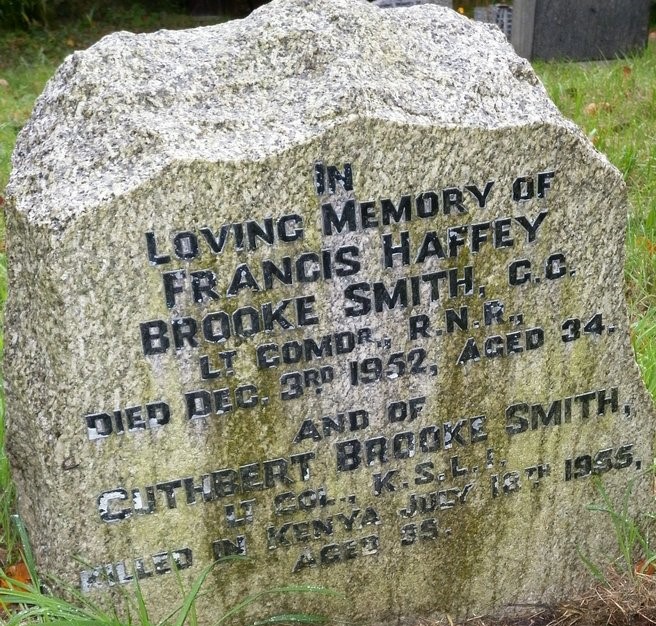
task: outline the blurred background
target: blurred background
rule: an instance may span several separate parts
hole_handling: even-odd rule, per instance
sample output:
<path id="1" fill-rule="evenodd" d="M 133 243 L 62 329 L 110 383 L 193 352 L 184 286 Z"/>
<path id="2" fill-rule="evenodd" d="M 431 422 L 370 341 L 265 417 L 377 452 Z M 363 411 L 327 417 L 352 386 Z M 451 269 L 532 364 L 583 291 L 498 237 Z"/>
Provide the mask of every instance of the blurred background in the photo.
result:
<path id="1" fill-rule="evenodd" d="M 49 26 L 61 20 L 75 19 L 81 16 L 92 16 L 100 20 L 112 18 L 112 12 L 143 11 L 150 13 L 183 13 L 200 19 L 219 16 L 232 17 L 243 17 L 268 0 L 142 0 L 138 2 L 123 0 L 104 2 L 100 0 L 0 0 L 0 29 L 31 28 L 37 26 Z M 489 0 L 453 0 L 453 8 L 468 16 L 473 18 L 475 8 L 493 5 Z M 653 0 L 651 12 L 651 25 L 656 24 L 656 0 Z M 512 0 L 505 4 L 512 5 Z M 628 4 L 633 0 L 625 0 Z"/>

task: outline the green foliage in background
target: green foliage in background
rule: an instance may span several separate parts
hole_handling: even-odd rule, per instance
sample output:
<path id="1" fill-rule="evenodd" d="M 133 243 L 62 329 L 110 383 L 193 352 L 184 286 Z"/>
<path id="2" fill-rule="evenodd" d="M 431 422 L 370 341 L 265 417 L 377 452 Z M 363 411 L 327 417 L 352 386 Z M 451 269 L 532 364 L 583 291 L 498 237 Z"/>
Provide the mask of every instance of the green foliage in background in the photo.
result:
<path id="1" fill-rule="evenodd" d="M 64 27 L 66 23 L 81 16 L 95 16 L 102 20 L 111 20 L 113 15 L 132 11 L 152 13 L 187 13 L 193 6 L 194 0 L 142 0 L 135 2 L 128 0 L 113 0 L 109 2 L 97 0 L 0 0 L 0 30 L 8 31 L 17 29 L 28 30 L 37 30 L 41 28 L 53 28 L 58 29 Z"/>
<path id="2" fill-rule="evenodd" d="M 633 343 L 645 382 L 652 395 L 656 396 L 656 48 L 652 43 L 643 55 L 621 60 L 592 63 L 542 63 L 535 66 L 551 97 L 564 115 L 574 120 L 597 146 L 622 173 L 627 183 L 631 207 L 628 224 L 625 274 Z M 604 219 L 604 206 L 599 206 L 599 219 Z"/>
<path id="3" fill-rule="evenodd" d="M 3 28 L 16 28 L 27 27 L 35 19 L 45 13 L 47 0 L 0 0 L 0 26 Z"/>
<path id="4" fill-rule="evenodd" d="M 121 22 L 120 16 L 129 14 L 168 15 L 180 15 L 191 19 L 191 15 L 224 15 L 232 17 L 243 17 L 268 0 L 137 0 L 112 0 L 108 1 L 98 0 L 0 0 L 0 32 L 21 31 L 59 30 L 68 26 L 83 17 L 89 20 L 97 20 L 101 22 Z"/>

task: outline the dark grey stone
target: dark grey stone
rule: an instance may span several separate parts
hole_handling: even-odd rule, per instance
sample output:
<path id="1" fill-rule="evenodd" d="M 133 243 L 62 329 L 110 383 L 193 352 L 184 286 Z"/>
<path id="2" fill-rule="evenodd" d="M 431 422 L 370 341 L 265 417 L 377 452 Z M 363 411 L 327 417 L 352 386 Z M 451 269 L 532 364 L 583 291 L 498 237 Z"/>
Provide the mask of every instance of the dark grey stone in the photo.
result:
<path id="1" fill-rule="evenodd" d="M 394 8 L 411 6 L 419 4 L 434 4 L 452 9 L 453 8 L 453 4 L 452 0 L 373 0 L 372 4 L 376 5 L 380 8 Z"/>
<path id="2" fill-rule="evenodd" d="M 511 39 L 513 12 L 513 7 L 506 4 L 496 4 L 491 6 L 479 7 L 474 8 L 474 20 L 489 23 L 496 24 L 509 40 Z"/>
<path id="3" fill-rule="evenodd" d="M 551 59 L 594 60 L 607 59 L 631 53 L 643 49 L 647 41 L 648 32 L 650 0 L 515 0 L 514 7 L 512 42 L 518 54 L 530 59 Z"/>

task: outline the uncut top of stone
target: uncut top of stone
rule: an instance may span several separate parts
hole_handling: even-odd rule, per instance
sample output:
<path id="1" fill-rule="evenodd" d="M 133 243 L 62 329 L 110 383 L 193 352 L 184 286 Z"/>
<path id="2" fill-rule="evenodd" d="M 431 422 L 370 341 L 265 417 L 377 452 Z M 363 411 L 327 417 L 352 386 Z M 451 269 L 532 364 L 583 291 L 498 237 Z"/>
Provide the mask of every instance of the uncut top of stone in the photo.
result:
<path id="1" fill-rule="evenodd" d="M 136 35 L 125 32 L 111 34 L 86 51 L 74 53 L 63 63 L 36 103 L 33 116 L 20 135 L 13 156 L 13 172 L 8 189 L 18 209 L 33 221 L 60 229 L 71 218 L 134 189 L 173 162 L 195 160 L 224 161 L 257 160 L 309 140 L 343 121 L 367 117 L 418 125 L 491 129 L 538 123 L 566 125 L 527 62 L 517 57 L 498 28 L 476 23 L 443 7 L 425 4 L 386 12 L 360 0 L 275 0 L 247 18 L 212 27 Z"/>

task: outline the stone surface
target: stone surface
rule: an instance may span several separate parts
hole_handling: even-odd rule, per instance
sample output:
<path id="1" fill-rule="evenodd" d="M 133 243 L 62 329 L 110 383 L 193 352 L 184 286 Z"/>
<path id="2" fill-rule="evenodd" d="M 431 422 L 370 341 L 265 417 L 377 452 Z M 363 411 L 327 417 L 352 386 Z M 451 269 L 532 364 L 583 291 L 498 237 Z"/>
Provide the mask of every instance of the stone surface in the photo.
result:
<path id="1" fill-rule="evenodd" d="M 601 2 L 594 0 L 515 0 L 512 42 L 518 54 L 528 59 L 568 59 L 580 61 L 610 59 L 640 51 L 647 44 L 651 0 L 634 0 L 627 2 L 620 0 L 605 0 Z"/>
<path id="2" fill-rule="evenodd" d="M 8 446 L 23 516 L 42 570 L 81 587 L 95 601 L 114 602 L 137 575 L 149 605 L 164 615 L 178 602 L 171 558 L 188 586 L 217 555 L 245 551 L 249 563 L 221 563 L 209 576 L 199 610 L 206 623 L 251 591 L 284 584 L 322 584 L 345 593 L 347 600 L 274 598 L 258 612 L 292 607 L 375 623 L 447 612 L 454 617 L 563 598 L 587 582 L 577 549 L 597 560 L 613 552 L 608 522 L 585 508 L 596 497 L 590 475 L 599 473 L 611 497 L 618 498 L 652 458 L 654 415 L 631 353 L 622 282 L 626 198 L 621 176 L 554 107 L 526 61 L 516 57 L 500 31 L 431 4 L 388 11 L 350 0 L 275 0 L 246 19 L 211 28 L 137 36 L 119 32 L 68 58 L 46 88 L 16 145 L 7 212 L 10 289 L 6 323 Z M 646 478 L 634 485 L 635 507 L 651 502 Z"/>

